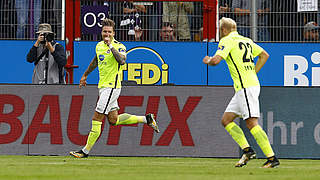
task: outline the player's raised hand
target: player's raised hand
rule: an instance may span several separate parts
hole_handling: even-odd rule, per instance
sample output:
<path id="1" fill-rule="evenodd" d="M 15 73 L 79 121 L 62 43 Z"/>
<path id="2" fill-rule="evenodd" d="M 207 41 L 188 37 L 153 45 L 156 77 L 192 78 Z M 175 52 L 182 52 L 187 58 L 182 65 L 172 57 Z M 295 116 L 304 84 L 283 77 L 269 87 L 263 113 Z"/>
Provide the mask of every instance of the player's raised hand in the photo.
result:
<path id="1" fill-rule="evenodd" d="M 83 76 L 82 76 L 81 80 L 80 78 L 79 88 L 82 88 L 84 86 L 85 87 L 87 83 L 86 81 L 87 77 Z"/>
<path id="2" fill-rule="evenodd" d="M 108 45 L 108 47 L 111 43 L 111 38 L 109 37 L 105 37 L 104 39 L 104 43 Z"/>

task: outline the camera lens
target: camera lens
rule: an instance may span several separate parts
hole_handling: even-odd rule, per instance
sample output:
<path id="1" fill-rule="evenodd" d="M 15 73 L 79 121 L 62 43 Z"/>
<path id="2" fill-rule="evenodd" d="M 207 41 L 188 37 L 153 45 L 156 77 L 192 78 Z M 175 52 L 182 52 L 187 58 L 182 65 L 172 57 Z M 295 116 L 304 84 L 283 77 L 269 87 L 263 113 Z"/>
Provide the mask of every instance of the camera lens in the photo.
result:
<path id="1" fill-rule="evenodd" d="M 46 34 L 45 37 L 46 41 L 50 42 L 53 41 L 54 37 L 54 34 L 50 33 Z"/>

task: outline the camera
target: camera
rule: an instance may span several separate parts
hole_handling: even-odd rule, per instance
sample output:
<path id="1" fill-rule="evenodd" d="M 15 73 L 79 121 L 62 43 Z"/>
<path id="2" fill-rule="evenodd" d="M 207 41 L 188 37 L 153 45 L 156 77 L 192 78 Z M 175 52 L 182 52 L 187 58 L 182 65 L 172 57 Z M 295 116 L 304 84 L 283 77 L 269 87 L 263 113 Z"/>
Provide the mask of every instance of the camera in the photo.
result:
<path id="1" fill-rule="evenodd" d="M 54 37 L 54 34 L 52 33 L 44 33 L 40 35 L 44 36 L 44 41 L 41 43 L 49 42 L 53 41 Z"/>

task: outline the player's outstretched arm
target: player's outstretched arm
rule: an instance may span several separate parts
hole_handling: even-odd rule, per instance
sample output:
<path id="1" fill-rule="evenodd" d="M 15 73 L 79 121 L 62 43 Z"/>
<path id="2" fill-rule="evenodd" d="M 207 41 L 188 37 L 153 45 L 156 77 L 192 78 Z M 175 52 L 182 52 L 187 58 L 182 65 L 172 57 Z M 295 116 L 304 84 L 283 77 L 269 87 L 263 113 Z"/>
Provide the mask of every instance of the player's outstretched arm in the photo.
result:
<path id="1" fill-rule="evenodd" d="M 85 71 L 80 80 L 79 87 L 80 88 L 84 86 L 86 86 L 87 82 L 86 81 L 88 75 L 98 66 L 97 57 L 96 55 L 92 60 L 86 71 Z"/>
<path id="2" fill-rule="evenodd" d="M 256 71 L 256 73 L 258 73 L 264 65 L 269 57 L 269 55 L 264 49 L 259 55 L 259 57 L 255 67 Z"/>
<path id="3" fill-rule="evenodd" d="M 203 63 L 206 64 L 213 66 L 219 64 L 223 58 L 221 56 L 217 55 L 213 56 L 215 57 L 205 56 L 203 59 Z"/>

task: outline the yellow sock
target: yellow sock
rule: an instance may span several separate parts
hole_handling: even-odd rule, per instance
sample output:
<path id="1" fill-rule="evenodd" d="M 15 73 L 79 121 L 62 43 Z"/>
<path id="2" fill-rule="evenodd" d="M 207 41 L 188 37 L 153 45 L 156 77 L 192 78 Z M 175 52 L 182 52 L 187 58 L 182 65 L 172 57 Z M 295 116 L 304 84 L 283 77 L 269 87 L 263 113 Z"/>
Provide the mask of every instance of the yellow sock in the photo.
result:
<path id="1" fill-rule="evenodd" d="M 88 137 L 86 145 L 82 150 L 87 154 L 89 154 L 89 152 L 97 140 L 100 135 L 101 131 L 101 128 L 102 122 L 98 121 L 94 121 L 93 119 L 92 123 L 92 127 Z"/>
<path id="2" fill-rule="evenodd" d="M 246 138 L 242 130 L 236 123 L 232 122 L 228 124 L 225 128 L 235 141 L 241 148 L 242 149 L 247 148 L 245 147 L 249 147 L 249 143 L 248 143 Z"/>
<path id="3" fill-rule="evenodd" d="M 253 135 L 257 143 L 260 147 L 261 149 L 264 153 L 266 157 L 270 157 L 274 156 L 274 153 L 270 144 L 267 136 L 264 130 L 258 125 L 254 127 L 253 127 L 250 131 L 252 135 Z"/>
<path id="4" fill-rule="evenodd" d="M 126 125 L 131 124 L 142 123 L 146 123 L 145 116 L 140 116 L 132 115 L 125 113 L 118 115 L 118 119 L 115 125 Z"/>

